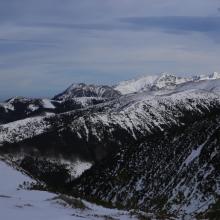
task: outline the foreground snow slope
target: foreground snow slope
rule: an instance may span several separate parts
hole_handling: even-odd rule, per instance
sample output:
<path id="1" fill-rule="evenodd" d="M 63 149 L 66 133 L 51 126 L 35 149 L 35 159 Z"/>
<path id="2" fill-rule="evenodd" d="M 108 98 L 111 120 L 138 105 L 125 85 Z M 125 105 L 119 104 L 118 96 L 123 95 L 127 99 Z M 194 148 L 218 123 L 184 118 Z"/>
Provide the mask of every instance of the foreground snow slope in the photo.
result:
<path id="1" fill-rule="evenodd" d="M 15 219 L 18 220 L 23 219 L 21 220 L 30 219 L 34 220 L 45 219 L 67 219 L 72 214 L 71 209 L 67 208 L 60 207 L 57 205 L 53 204 L 48 200 L 55 196 L 55 195 L 47 192 L 18 190 L 17 187 L 25 181 L 32 181 L 30 178 L 15 170 L 8 166 L 4 162 L 0 161 L 0 172 L 2 177 L 0 181 L 0 206 L 1 218 L 5 220 L 11 220 Z"/>
<path id="2" fill-rule="evenodd" d="M 80 200 L 79 201 L 86 207 L 79 209 L 70 206 L 66 202 L 61 200 L 58 195 L 52 193 L 41 191 L 29 191 L 21 189 L 18 189 L 19 184 L 21 184 L 25 181 L 33 182 L 34 181 L 27 176 L 7 165 L 7 164 L 0 160 L 0 172 L 1 176 L 0 183 L 0 219 L 7 220 L 62 220 L 75 220 L 88 219 L 90 220 L 111 218 L 124 219 L 137 219 L 134 217 L 130 217 L 129 213 L 124 211 L 120 211 L 113 209 L 109 209 L 99 206 Z"/>

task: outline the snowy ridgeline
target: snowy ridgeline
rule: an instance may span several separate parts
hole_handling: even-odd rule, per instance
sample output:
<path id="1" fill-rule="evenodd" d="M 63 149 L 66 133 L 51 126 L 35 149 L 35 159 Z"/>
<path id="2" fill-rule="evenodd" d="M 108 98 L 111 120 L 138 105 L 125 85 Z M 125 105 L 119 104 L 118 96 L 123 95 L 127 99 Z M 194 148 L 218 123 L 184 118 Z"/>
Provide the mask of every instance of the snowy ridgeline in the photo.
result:
<path id="1" fill-rule="evenodd" d="M 187 77 L 175 76 L 177 75 L 167 73 L 163 73 L 160 75 L 147 75 L 139 78 L 120 82 L 116 87 L 115 85 L 115 90 L 119 91 L 122 95 L 127 94 L 138 92 L 149 91 L 153 91 L 163 89 L 174 89 L 179 86 L 184 86 L 188 84 L 189 83 L 193 84 L 192 83 L 196 85 L 199 82 L 204 82 L 216 80 L 220 79 L 220 73 L 216 72 L 209 74 L 205 74 Z"/>
<path id="2" fill-rule="evenodd" d="M 3 103 L 0 103 L 0 124 L 6 124 L 18 120 L 24 119 L 28 117 L 45 116 L 56 114 L 89 107 L 102 103 L 107 103 L 113 100 L 120 101 L 127 98 L 128 100 L 130 94 L 139 100 L 139 98 L 133 94 L 135 93 L 142 94 L 145 96 L 150 96 L 153 98 L 156 96 L 169 96 L 170 94 L 193 90 L 210 92 L 211 93 L 220 94 L 220 74 L 215 72 L 211 74 L 188 77 L 182 77 L 164 73 L 159 76 L 156 75 L 152 76 L 145 76 L 140 78 L 122 82 L 115 86 L 95 85 L 89 85 L 82 83 L 72 85 L 63 92 L 55 96 L 52 100 L 44 98 L 45 99 L 38 99 L 19 97 L 12 98 Z"/>
<path id="3" fill-rule="evenodd" d="M 193 116 L 205 116 L 220 110 L 220 80 L 219 74 L 215 73 L 211 75 L 183 78 L 167 74 L 157 77 L 147 77 L 122 83 L 117 88 L 101 86 L 99 87 L 83 84 L 73 85 L 57 97 L 57 100 L 41 100 L 39 105 L 32 101 L 19 99 L 18 102 L 27 102 L 28 109 L 31 111 L 38 111 L 38 106 L 43 106 L 44 109 L 49 110 L 50 115 L 46 116 L 38 115 L 9 123 L 0 124 L 0 147 L 9 146 L 5 143 L 18 143 L 28 139 L 29 143 L 28 147 L 37 146 L 32 139 L 38 138 L 40 144 L 45 141 L 42 136 L 47 136 L 51 131 L 55 133 L 54 140 L 62 141 L 67 139 L 73 141 L 65 144 L 75 148 L 83 146 L 90 146 L 92 141 L 103 150 L 103 145 L 111 141 L 110 147 L 114 146 L 119 143 L 126 145 L 126 139 L 137 141 L 156 131 L 162 132 L 169 127 L 182 125 L 186 122 L 180 119 L 190 115 L 189 119 L 197 118 Z M 85 217 L 85 219 L 96 219 L 95 215 L 102 216 L 106 215 L 120 219 L 129 219 L 128 213 L 102 208 L 80 200 L 87 208 L 81 209 L 72 208 L 59 197 L 55 199 L 58 195 L 34 191 L 15 190 L 18 184 L 27 178 L 18 172 L 13 170 L 1 162 L 0 165 L 0 171 L 6 178 L 0 180 L 0 210 L 6 210 L 4 214 L 9 214 L 4 218 L 13 219 L 13 213 L 17 218 L 19 212 L 21 215 L 20 219 L 30 213 L 27 219 L 34 219 L 31 215 L 37 216 L 37 219 L 53 219 L 54 217 L 62 219 L 76 219 Z M 202 153 L 206 149 L 202 144 L 195 148 L 189 145 L 189 152 L 184 157 L 184 161 L 181 160 L 181 169 L 190 168 L 192 164 L 200 158 Z M 92 163 L 79 161 L 64 161 L 60 161 L 67 166 L 71 172 L 72 176 L 76 177 L 80 176 L 83 172 L 91 167 Z M 67 100 L 74 100 L 74 104 L 80 103 L 79 107 L 62 112 L 55 112 L 56 108 Z M 9 100 L 4 107 L 10 112 L 16 109 L 16 100 Z M 196 200 L 191 199 L 192 208 L 187 204 L 185 210 L 190 211 L 194 211 L 195 201 L 201 204 L 200 198 Z M 182 188 L 178 185 L 172 188 L 175 196 L 175 190 L 181 192 L 185 189 L 186 183 Z M 144 154 L 142 148 L 138 157 L 137 164 L 147 158 L 149 151 L 141 161 L 139 156 Z M 151 182 L 146 182 L 142 189 L 148 188 L 150 184 L 156 185 Z M 141 189 L 141 181 L 139 178 L 136 190 Z M 176 202 L 171 208 L 178 209 Z M 171 145 L 169 142 L 169 149 L 166 151 L 170 153 Z M 18 182 L 12 180 L 14 174 Z M 66 138 L 66 129 L 68 129 L 68 138 Z M 172 161 L 169 157 L 166 161 L 166 167 L 168 161 Z M 161 169 L 162 174 L 168 172 Z M 156 145 L 149 149 L 156 149 Z M 121 194 L 118 189 L 116 195 Z M 156 153 L 155 161 L 159 154 Z M 125 195 L 129 190 L 125 189 Z M 134 166 L 133 171 L 138 169 Z M 188 174 L 193 173 L 191 169 Z M 11 183 L 12 189 L 10 186 L 7 182 Z M 85 182 L 91 185 L 90 181 Z M 110 99 L 105 98 L 110 95 Z M 192 139 L 188 141 L 192 144 Z M 176 144 L 173 151 L 175 153 Z M 8 177 L 4 173 L 10 174 Z M 160 175 L 155 179 L 160 179 Z M 200 193 L 201 197 L 205 194 Z M 139 203 L 144 205 L 146 202 Z M 117 91 L 121 91 L 120 95 Z M 54 115 L 50 113 L 54 111 Z M 97 194 L 101 194 L 99 190 Z M 152 159 L 155 154 L 152 154 Z M 124 134 L 116 136 L 121 133 Z"/>
<path id="4" fill-rule="evenodd" d="M 109 209 L 99 206 L 90 203 L 83 200 L 47 192 L 45 191 L 32 191 L 21 189 L 20 190 L 18 186 L 24 182 L 34 182 L 29 177 L 14 169 L 5 163 L 0 160 L 0 172 L 2 177 L 0 180 L 0 218 L 6 220 L 40 220 L 52 220 L 56 219 L 69 220 L 69 219 L 74 220 L 88 219 L 89 220 L 113 218 L 125 220 L 130 219 L 137 219 L 136 217 L 125 211 L 121 211 L 114 209 Z"/>
<path id="5" fill-rule="evenodd" d="M 60 113 L 60 106 L 67 105 L 68 102 L 73 101 L 78 105 L 81 105 L 81 107 L 85 107 L 97 103 L 104 102 L 110 99 L 114 99 L 119 97 L 122 95 L 140 92 L 153 92 L 165 94 L 172 91 L 180 89 L 186 90 L 189 89 L 203 89 L 216 92 L 216 87 L 219 93 L 219 85 L 220 73 L 215 72 L 211 74 L 206 74 L 187 77 L 176 76 L 176 75 L 167 73 L 163 73 L 160 75 L 147 75 L 139 78 L 126 81 L 119 82 L 116 86 L 98 85 L 89 85 L 82 83 L 77 84 L 73 84 L 69 87 L 63 92 L 59 94 L 54 96 L 52 100 L 44 98 L 45 99 L 37 99 L 21 97 L 15 97 L 10 99 L 3 103 L 0 103 L 0 113 L 2 108 L 6 113 L 13 112 L 17 110 L 21 112 L 23 107 L 26 114 L 37 111 L 41 110 L 48 111 L 54 111 L 58 110 Z"/>
<path id="6" fill-rule="evenodd" d="M 69 126 L 73 134 L 77 134 L 80 139 L 84 139 L 88 141 L 91 135 L 96 138 L 98 142 L 103 141 L 103 131 L 106 130 L 111 136 L 117 127 L 129 133 L 132 137 L 136 139 L 138 134 L 144 135 L 147 133 L 151 133 L 155 128 L 163 131 L 164 126 L 179 124 L 179 118 L 187 111 L 202 113 L 202 111 L 211 109 L 213 105 L 220 106 L 220 97 L 214 93 L 210 92 L 194 90 L 190 90 L 182 91 L 165 95 L 148 95 L 148 93 L 142 93 L 126 95 L 106 103 L 100 105 L 100 108 L 96 106 L 92 106 L 84 110 L 80 110 L 80 114 L 74 111 L 56 115 L 50 115 L 45 117 L 39 116 L 16 121 L 6 124 L 0 126 L 0 145 L 4 145 L 5 142 L 14 143 L 37 136 L 48 131 L 53 128 L 54 129 Z M 91 110 L 91 114 L 87 113 Z M 66 120 L 69 116 L 70 120 Z"/>

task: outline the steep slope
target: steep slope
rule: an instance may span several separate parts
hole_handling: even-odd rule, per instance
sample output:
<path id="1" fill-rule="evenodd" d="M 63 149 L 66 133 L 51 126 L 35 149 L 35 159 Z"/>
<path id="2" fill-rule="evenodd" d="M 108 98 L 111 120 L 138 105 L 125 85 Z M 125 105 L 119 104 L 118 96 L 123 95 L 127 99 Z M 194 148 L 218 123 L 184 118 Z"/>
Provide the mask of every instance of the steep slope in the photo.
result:
<path id="1" fill-rule="evenodd" d="M 30 117 L 41 115 L 45 115 L 54 112 L 56 103 L 55 104 L 52 100 L 46 99 L 36 99 L 20 97 L 16 97 L 11 99 L 10 99 L 3 103 L 0 103 L 0 124 L 8 123 L 9 122 L 14 121 L 25 118 Z"/>
<path id="2" fill-rule="evenodd" d="M 118 94 L 115 98 L 102 97 L 104 93 L 96 90 L 96 97 L 86 97 L 77 97 L 85 94 L 89 96 L 91 93 L 84 92 L 89 86 L 82 86 L 76 90 L 74 86 L 70 93 L 61 94 L 52 104 L 81 99 L 96 99 L 104 100 L 103 103 L 89 104 L 71 111 L 52 115 L 33 117 L 5 124 L 0 126 L 0 154 L 10 159 L 39 179 L 54 187 L 62 186 L 68 186 L 68 191 L 72 188 L 86 198 L 91 198 L 117 205 L 154 212 L 165 212 L 168 216 L 173 215 L 177 218 L 186 215 L 192 217 L 198 213 L 209 210 L 209 205 L 215 204 L 219 195 L 219 169 L 218 159 L 219 146 L 218 142 L 220 110 L 220 98 L 219 94 L 220 80 L 215 73 L 213 76 L 187 79 L 180 78 L 169 75 L 163 75 L 156 79 L 150 87 L 145 91 L 123 95 Z M 57 178 L 57 170 L 69 174 Z M 82 174 L 81 178 L 75 182 L 74 179 Z"/>
<path id="3" fill-rule="evenodd" d="M 193 219 L 199 213 L 206 212 L 215 216 L 219 215 L 218 208 L 212 209 L 211 207 L 220 201 L 220 138 L 220 115 L 218 110 L 195 122 L 189 122 L 181 128 L 154 135 L 134 145 L 129 145 L 123 146 L 119 152 L 114 157 L 97 164 L 90 170 L 84 173 L 82 177 L 76 181 L 75 192 L 88 198 L 94 198 L 118 206 L 140 209 L 146 211 L 152 211 L 155 213 L 166 213 L 166 216 L 173 216 L 177 218 L 183 219 L 183 216 L 188 216 L 188 219 Z"/>
<path id="4" fill-rule="evenodd" d="M 76 143 L 83 145 L 91 145 L 102 146 L 103 149 L 105 145 L 120 145 L 128 139 L 134 141 L 147 136 L 155 132 L 161 132 L 166 128 L 174 126 L 179 126 L 184 123 L 184 119 L 193 115 L 198 116 L 202 115 L 214 109 L 219 108 L 220 101 L 218 96 L 212 93 L 208 93 L 204 91 L 196 91 L 191 90 L 163 96 L 149 96 L 145 93 L 128 95 L 106 103 L 78 110 L 56 115 L 21 120 L 0 126 L 0 144 L 4 145 L 8 143 L 18 143 L 24 140 L 33 138 L 38 136 L 52 133 L 56 133 L 54 138 L 59 143 L 58 138 L 64 143 L 63 136 L 67 140 L 71 138 L 72 147 Z M 124 134 L 124 136 L 119 135 Z"/>
<path id="5" fill-rule="evenodd" d="M 211 112 L 215 112 L 220 110 L 220 103 L 219 96 L 210 93 L 191 91 L 189 92 L 182 92 L 165 96 L 148 96 L 144 93 L 125 96 L 110 102 L 83 109 L 57 115 L 23 120 L 7 124 L 0 126 L 0 153 L 14 161 L 20 166 L 31 173 L 36 177 L 51 185 L 56 189 L 68 183 L 68 187 L 63 187 L 68 191 L 72 180 L 77 177 L 94 164 L 117 153 L 119 149 L 128 146 L 135 146 L 151 136 L 156 134 L 160 135 L 169 130 L 178 128 L 191 121 L 198 120 Z M 63 170 L 67 175 L 60 175 L 56 170 Z M 48 167 L 48 169 L 42 169 L 42 167 Z M 58 174 L 61 178 L 55 178 Z"/>
<path id="6" fill-rule="evenodd" d="M 107 99 L 96 97 L 83 97 L 75 98 L 59 101 L 55 100 L 43 99 L 37 99 L 20 97 L 16 97 L 5 101 L 7 102 L 0 103 L 0 124 L 4 124 L 15 121 L 23 119 L 28 118 L 47 115 L 56 114 L 77 109 L 80 109 L 91 105 L 95 105 L 107 101 Z"/>
<path id="7" fill-rule="evenodd" d="M 83 200 L 74 198 L 75 197 L 69 197 L 65 195 L 59 195 L 51 193 L 45 191 L 27 190 L 24 189 L 24 186 L 34 181 L 30 178 L 24 174 L 14 169 L 0 160 L 0 174 L 5 177 L 0 179 L 0 205 L 1 219 L 8 220 L 16 219 L 18 220 L 22 219 L 23 220 L 35 220 L 62 219 L 71 219 L 75 220 L 86 219 L 90 220 L 119 218 L 124 220 L 131 219 L 135 220 L 138 217 L 133 216 L 129 213 L 125 211 L 121 211 L 114 209 L 109 209 L 89 203 Z"/>

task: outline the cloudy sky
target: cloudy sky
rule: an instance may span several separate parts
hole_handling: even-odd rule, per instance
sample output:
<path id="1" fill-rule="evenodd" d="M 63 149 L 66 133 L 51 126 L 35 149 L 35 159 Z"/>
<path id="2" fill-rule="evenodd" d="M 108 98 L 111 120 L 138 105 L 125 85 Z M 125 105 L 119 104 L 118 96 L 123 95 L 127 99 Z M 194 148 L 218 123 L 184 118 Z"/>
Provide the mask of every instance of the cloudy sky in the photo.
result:
<path id="1" fill-rule="evenodd" d="M 191 74 L 220 71 L 220 0 L 85 0 L 0 0 L 0 100 L 16 95 L 23 96 L 51 96 L 65 89 L 69 84 L 77 82 L 113 84 L 119 81 L 145 74 L 152 74 L 166 72 Z"/>

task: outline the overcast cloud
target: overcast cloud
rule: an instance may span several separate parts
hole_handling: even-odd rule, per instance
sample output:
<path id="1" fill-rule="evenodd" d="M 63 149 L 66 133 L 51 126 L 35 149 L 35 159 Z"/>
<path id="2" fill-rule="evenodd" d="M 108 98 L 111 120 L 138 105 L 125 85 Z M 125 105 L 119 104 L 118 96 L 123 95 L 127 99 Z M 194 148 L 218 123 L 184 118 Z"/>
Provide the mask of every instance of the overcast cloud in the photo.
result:
<path id="1" fill-rule="evenodd" d="M 15 95 L 28 96 L 51 96 L 67 87 L 71 83 L 77 82 L 113 84 L 119 81 L 140 75 L 164 72 L 191 74 L 220 71 L 219 59 L 220 55 L 220 0 L 214 0 L 147 0 L 67 0 L 12 0 L 8 1 L 0 0 L 0 99 L 5 99 Z"/>

